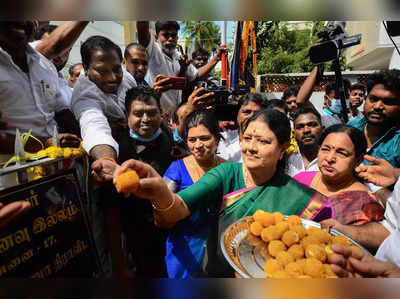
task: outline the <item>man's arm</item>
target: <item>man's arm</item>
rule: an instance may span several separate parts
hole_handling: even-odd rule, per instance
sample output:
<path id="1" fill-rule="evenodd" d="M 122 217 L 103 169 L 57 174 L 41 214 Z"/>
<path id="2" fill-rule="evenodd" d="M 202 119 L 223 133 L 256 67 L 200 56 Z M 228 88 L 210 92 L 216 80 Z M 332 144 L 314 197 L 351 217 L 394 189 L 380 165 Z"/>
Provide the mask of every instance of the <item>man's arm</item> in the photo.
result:
<path id="1" fill-rule="evenodd" d="M 327 228 L 332 228 L 337 230 L 343 233 L 357 242 L 368 249 L 375 252 L 381 244 L 388 236 L 390 233 L 384 226 L 379 223 L 375 222 L 366 223 L 366 224 L 358 226 L 352 225 L 344 225 L 333 219 L 329 219 L 321 222 L 321 227 L 326 229 Z"/>
<path id="2" fill-rule="evenodd" d="M 207 64 L 202 67 L 198 69 L 198 73 L 196 78 L 195 81 L 201 80 L 205 78 L 212 70 L 221 59 L 221 57 L 222 53 L 227 52 L 227 49 L 222 47 L 218 49 L 218 51 L 211 59 Z"/>
<path id="3" fill-rule="evenodd" d="M 300 89 L 297 95 L 296 100 L 296 101 L 299 107 L 305 104 L 309 99 L 311 97 L 318 73 L 318 66 L 315 66 L 300 88 Z"/>
<path id="4" fill-rule="evenodd" d="M 42 41 L 35 49 L 43 55 L 50 60 L 64 53 L 71 48 L 79 36 L 85 28 L 89 22 L 87 21 L 68 21 L 59 26 L 50 34 L 48 38 Z"/>
<path id="5" fill-rule="evenodd" d="M 90 152 L 90 156 L 95 160 L 98 160 L 105 157 L 114 159 L 115 161 L 117 158 L 117 154 L 114 148 L 108 145 L 104 144 L 100 144 L 92 148 Z"/>
<path id="6" fill-rule="evenodd" d="M 151 37 L 150 32 L 149 25 L 149 21 L 137 21 L 137 27 L 138 41 L 143 47 L 147 48 L 148 44 L 149 45 Z"/>

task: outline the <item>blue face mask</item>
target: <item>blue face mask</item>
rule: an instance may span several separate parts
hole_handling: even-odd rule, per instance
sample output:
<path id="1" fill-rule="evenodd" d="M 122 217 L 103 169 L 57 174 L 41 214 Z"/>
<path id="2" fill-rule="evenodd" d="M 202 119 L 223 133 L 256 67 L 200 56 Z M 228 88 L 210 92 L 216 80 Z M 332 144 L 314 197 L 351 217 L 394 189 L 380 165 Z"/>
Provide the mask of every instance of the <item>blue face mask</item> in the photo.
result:
<path id="1" fill-rule="evenodd" d="M 336 114 L 341 114 L 342 112 L 342 107 L 340 99 L 332 99 L 330 108 L 328 109 L 331 111 Z M 349 110 L 349 103 L 350 103 L 349 99 L 346 99 L 346 105 Z"/>
<path id="2" fill-rule="evenodd" d="M 143 142 L 150 142 L 158 138 L 160 135 L 162 131 L 161 132 L 161 128 L 159 128 L 155 133 L 154 135 L 148 138 L 145 138 L 138 135 L 133 131 L 130 128 L 130 137 L 136 140 Z"/>

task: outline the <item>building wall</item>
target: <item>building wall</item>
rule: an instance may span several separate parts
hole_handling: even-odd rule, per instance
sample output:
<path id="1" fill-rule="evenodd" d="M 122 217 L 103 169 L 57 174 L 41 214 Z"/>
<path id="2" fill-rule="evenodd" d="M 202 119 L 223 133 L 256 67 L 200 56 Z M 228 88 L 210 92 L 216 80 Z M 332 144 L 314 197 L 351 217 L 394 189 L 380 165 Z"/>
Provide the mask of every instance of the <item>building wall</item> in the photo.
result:
<path id="1" fill-rule="evenodd" d="M 71 51 L 69 59 L 66 65 L 62 71 L 65 77 L 65 78 L 69 78 L 68 70 L 70 66 L 78 62 L 81 62 L 80 47 L 85 40 L 91 36 L 96 35 L 100 35 L 104 36 L 108 38 L 121 47 L 122 51 L 124 50 L 125 46 L 125 40 L 124 23 L 117 21 L 96 21 L 93 23 L 89 23 L 83 32 L 74 45 Z M 55 21 L 51 24 L 59 25 L 64 22 Z"/>
<path id="2" fill-rule="evenodd" d="M 347 22 L 346 31 L 348 35 L 352 35 L 362 33 L 362 39 L 361 44 L 350 48 L 346 50 L 347 65 L 353 70 L 376 70 L 388 68 L 392 58 L 394 46 L 390 40 L 381 21 L 354 21 L 350 22 Z M 394 41 L 399 44 L 400 42 L 400 37 L 395 37 Z"/>

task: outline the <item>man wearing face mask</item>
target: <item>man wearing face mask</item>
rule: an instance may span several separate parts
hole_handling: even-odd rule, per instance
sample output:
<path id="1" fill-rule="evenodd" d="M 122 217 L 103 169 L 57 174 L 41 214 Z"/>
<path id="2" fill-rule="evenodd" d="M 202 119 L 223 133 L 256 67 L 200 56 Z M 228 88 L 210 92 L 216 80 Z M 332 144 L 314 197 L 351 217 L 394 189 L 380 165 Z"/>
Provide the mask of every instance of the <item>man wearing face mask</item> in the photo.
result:
<path id="1" fill-rule="evenodd" d="M 137 21 L 138 39 L 139 43 L 146 48 L 149 60 L 148 79 L 149 85 L 153 85 L 158 80 L 157 75 L 185 77 L 187 81 L 202 80 L 213 69 L 220 59 L 223 50 L 218 51 L 219 54 L 215 56 L 205 65 L 197 69 L 182 55 L 176 50 L 178 38 L 178 32 L 180 28 L 179 24 L 175 21 L 157 21 L 155 25 L 156 32 L 155 36 L 152 36 L 149 29 L 149 21 Z M 169 88 L 164 91 L 161 98 L 161 107 L 164 113 L 171 117 L 181 102 L 182 91 Z"/>
<path id="2" fill-rule="evenodd" d="M 323 111 L 324 115 L 323 120 L 323 126 L 328 127 L 334 124 L 341 123 L 342 107 L 340 96 L 336 87 L 336 82 L 332 82 L 325 85 L 324 106 Z M 348 90 L 350 86 L 350 82 L 346 79 L 343 80 L 345 89 L 346 101 L 347 109 L 349 109 L 349 104 L 350 102 L 348 98 Z"/>

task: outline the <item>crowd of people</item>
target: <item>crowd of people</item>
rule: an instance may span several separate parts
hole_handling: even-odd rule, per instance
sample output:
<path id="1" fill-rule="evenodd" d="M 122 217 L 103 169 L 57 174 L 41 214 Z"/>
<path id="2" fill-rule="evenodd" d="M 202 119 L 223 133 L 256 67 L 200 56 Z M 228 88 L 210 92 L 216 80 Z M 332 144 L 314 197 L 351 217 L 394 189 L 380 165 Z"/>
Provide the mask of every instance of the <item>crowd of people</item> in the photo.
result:
<path id="1" fill-rule="evenodd" d="M 154 35 L 147 21 L 137 21 L 138 41 L 127 45 L 124 51 L 106 36 L 92 36 L 80 45 L 81 62 L 74 62 L 68 72 L 70 76 L 67 82 L 61 72 L 67 63 L 71 48 L 87 26 L 87 21 L 69 21 L 57 26 L 35 21 L 0 22 L 0 140 L 0 161 L 7 161 L 14 153 L 15 129 L 25 132 L 31 130 L 36 139 L 29 139 L 25 146 L 25 151 L 34 152 L 53 144 L 52 135 L 56 125 L 60 132 L 60 146 L 77 148 L 81 143 L 91 160 L 91 187 L 95 190 L 93 199 L 105 221 L 89 219 L 104 236 L 105 244 L 96 243 L 104 264 L 109 256 L 111 261 L 110 274 L 119 277 L 234 277 L 234 273 L 222 254 L 219 240 L 225 229 L 237 220 L 255 213 L 259 209 L 293 215 L 319 222 L 324 229 L 337 229 L 376 254 L 376 258 L 338 245 L 331 246 L 335 253 L 329 257 L 332 269 L 339 277 L 400 277 L 400 255 L 396 249 L 400 242 L 400 69 L 382 70 L 370 75 L 366 84 L 344 82 L 350 121 L 344 123 L 339 91 L 335 83 L 326 84 L 321 114 L 310 102 L 320 67 L 316 66 L 301 86 L 290 86 L 280 99 L 268 98 L 264 93 L 249 93 L 238 99 L 236 119 L 228 124 L 217 119 L 213 104 L 216 97 L 203 86 L 218 86 L 218 81 L 210 74 L 227 49 L 221 47 L 212 58 L 208 52 L 199 48 L 189 58 L 177 50 L 179 23 L 174 21 L 156 22 Z M 118 194 L 112 181 L 129 169 L 135 170 L 140 176 L 139 189 L 128 198 Z M 4 229 L 29 209 L 29 203 L 17 202 L 4 206 L 0 203 L 0 229 Z M 0 189 L 8 187 L 6 177 L 0 177 Z"/>

